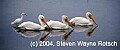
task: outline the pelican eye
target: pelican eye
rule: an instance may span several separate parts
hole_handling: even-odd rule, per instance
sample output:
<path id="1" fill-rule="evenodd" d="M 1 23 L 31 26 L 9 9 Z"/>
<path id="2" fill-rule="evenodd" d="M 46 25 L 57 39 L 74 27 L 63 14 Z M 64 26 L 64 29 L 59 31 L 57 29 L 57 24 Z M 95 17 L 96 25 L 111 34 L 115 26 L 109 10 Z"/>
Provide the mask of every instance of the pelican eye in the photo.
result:
<path id="1" fill-rule="evenodd" d="M 68 19 L 65 19 L 65 23 L 67 20 Z"/>
<path id="2" fill-rule="evenodd" d="M 42 18 L 43 18 L 43 17 L 42 16 Z"/>
<path id="3" fill-rule="evenodd" d="M 93 16 L 90 14 L 88 14 L 88 16 Z"/>

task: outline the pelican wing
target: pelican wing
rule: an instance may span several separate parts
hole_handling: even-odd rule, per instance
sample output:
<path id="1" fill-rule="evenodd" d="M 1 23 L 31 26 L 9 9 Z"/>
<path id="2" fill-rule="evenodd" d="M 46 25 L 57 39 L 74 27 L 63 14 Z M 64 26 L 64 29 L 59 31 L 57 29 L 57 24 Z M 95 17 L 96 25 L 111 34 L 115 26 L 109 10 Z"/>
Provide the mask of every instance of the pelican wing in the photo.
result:
<path id="1" fill-rule="evenodd" d="M 91 22 L 89 20 L 83 17 L 74 17 L 76 18 L 72 18 L 70 21 L 71 23 L 80 24 L 89 24 Z"/>
<path id="2" fill-rule="evenodd" d="M 38 24 L 33 22 L 27 21 L 29 22 L 24 22 L 17 27 L 23 27 L 27 29 L 27 28 L 30 29 L 40 29 L 42 27 Z"/>
<path id="3" fill-rule="evenodd" d="M 50 20 L 51 21 L 47 22 L 50 27 L 55 28 L 62 28 L 66 27 L 66 24 L 62 23 L 62 22 Z"/>

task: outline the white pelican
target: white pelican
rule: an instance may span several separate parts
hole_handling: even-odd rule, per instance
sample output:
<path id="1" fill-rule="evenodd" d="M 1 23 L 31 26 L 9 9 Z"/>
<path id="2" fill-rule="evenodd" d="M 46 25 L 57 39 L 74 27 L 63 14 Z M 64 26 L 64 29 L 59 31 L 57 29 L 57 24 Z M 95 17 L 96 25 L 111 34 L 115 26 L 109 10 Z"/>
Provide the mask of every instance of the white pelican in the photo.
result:
<path id="1" fill-rule="evenodd" d="M 38 23 L 30 22 L 31 21 L 24 22 L 17 27 L 21 27 L 27 29 L 29 29 L 40 30 L 44 30 L 46 28 L 44 26 L 45 24 L 49 27 L 47 23 L 46 24 L 46 20 L 45 20 L 43 15 L 39 15 L 39 17 L 38 18 L 41 25 L 37 24 Z"/>
<path id="2" fill-rule="evenodd" d="M 21 23 L 23 19 L 23 15 L 27 15 L 25 13 L 21 13 L 21 18 L 18 18 L 11 23 L 12 25 Z"/>
<path id="3" fill-rule="evenodd" d="M 54 21 L 54 20 L 51 20 L 46 23 L 52 28 L 54 28 L 54 29 L 66 29 L 69 28 L 70 25 L 73 28 L 75 27 L 69 22 L 68 17 L 65 15 L 62 16 L 62 22 L 59 22 L 59 21 Z M 62 23 L 63 22 L 63 23 Z"/>
<path id="4" fill-rule="evenodd" d="M 76 17 L 71 19 L 70 22 L 74 25 L 82 25 L 80 26 L 89 25 L 93 25 L 94 22 L 97 26 L 97 24 L 95 20 L 92 16 L 92 13 L 88 12 L 86 14 L 86 18 L 82 17 Z"/>

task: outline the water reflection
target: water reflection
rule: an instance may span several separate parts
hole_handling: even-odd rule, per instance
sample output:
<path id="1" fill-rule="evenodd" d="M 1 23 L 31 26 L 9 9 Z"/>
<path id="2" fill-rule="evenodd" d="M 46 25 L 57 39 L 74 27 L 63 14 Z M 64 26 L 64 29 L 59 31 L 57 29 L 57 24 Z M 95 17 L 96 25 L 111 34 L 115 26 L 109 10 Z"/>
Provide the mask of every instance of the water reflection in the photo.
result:
<path id="1" fill-rule="evenodd" d="M 63 30 L 59 29 L 47 29 L 47 28 L 44 30 L 27 30 L 29 29 L 25 30 L 23 29 L 25 28 L 12 27 L 15 32 L 21 35 L 21 37 L 34 37 L 38 35 L 40 36 L 38 39 L 38 41 L 44 41 L 48 36 L 51 37 L 56 37 L 60 36 L 62 39 L 62 40 L 66 41 L 73 31 L 76 32 L 82 32 L 87 31 L 86 35 L 87 34 L 88 37 L 89 35 L 89 38 L 98 26 L 95 26 L 93 29 L 93 26 L 75 26 L 75 28 L 71 30 L 69 29 L 61 29 Z"/>
<path id="2" fill-rule="evenodd" d="M 56 37 L 61 36 L 62 39 L 62 35 L 63 36 L 68 33 L 69 29 L 66 29 L 62 30 L 56 30 L 46 31 L 43 33 L 47 35 L 41 37 L 40 40 L 41 41 L 43 41 L 47 36 L 52 37 Z"/>
<path id="3" fill-rule="evenodd" d="M 83 32 L 87 30 L 88 30 L 87 35 L 88 36 L 90 37 L 95 30 L 98 26 L 97 26 L 93 28 L 93 26 L 74 26 L 76 27 L 69 32 L 65 34 L 64 35 L 62 39 L 65 41 L 66 41 L 69 36 L 70 36 L 73 31 L 78 32 Z"/>
<path id="4" fill-rule="evenodd" d="M 89 36 L 90 37 L 94 31 L 95 31 L 98 26 L 95 27 L 88 30 L 90 31 L 87 32 L 87 36 Z"/>
<path id="5" fill-rule="evenodd" d="M 62 39 L 65 41 L 67 40 L 70 35 L 74 30 L 73 28 L 71 31 L 63 35 Z"/>
<path id="6" fill-rule="evenodd" d="M 44 36 L 40 36 L 41 37 L 37 40 L 40 41 L 44 41 L 46 38 L 50 33 L 48 33 Z M 42 33 L 40 34 L 42 35 Z"/>
<path id="7" fill-rule="evenodd" d="M 87 34 L 87 36 L 91 36 L 91 35 L 95 30 L 98 26 L 95 26 L 95 28 L 92 24 L 92 26 L 75 26 L 75 27 L 74 31 L 77 32 L 81 32 L 88 31 Z M 94 27 L 94 28 L 93 29 L 93 27 Z"/>
<path id="8" fill-rule="evenodd" d="M 35 31 L 31 30 L 24 31 L 24 29 L 16 27 L 12 27 L 13 30 L 17 33 L 21 35 L 21 37 L 24 37 L 22 38 L 27 37 L 34 37 L 40 34 L 40 31 L 36 31 L 35 29 Z"/>

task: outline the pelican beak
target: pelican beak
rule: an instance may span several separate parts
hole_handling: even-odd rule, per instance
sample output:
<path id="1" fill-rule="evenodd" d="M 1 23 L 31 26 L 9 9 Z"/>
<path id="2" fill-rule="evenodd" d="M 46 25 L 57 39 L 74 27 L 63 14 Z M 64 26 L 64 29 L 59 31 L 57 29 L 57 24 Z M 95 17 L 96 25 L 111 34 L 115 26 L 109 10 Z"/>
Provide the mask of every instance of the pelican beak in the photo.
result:
<path id="1" fill-rule="evenodd" d="M 97 25 L 96 21 L 95 20 L 92 15 L 89 15 L 89 18 L 92 19 L 93 22 Z"/>
<path id="2" fill-rule="evenodd" d="M 50 26 L 49 26 L 44 18 L 43 18 L 40 20 L 50 28 Z"/>
<path id="3" fill-rule="evenodd" d="M 73 28 L 75 27 L 69 22 L 68 18 L 65 18 L 65 22 L 67 22 L 69 26 L 71 26 Z"/>

